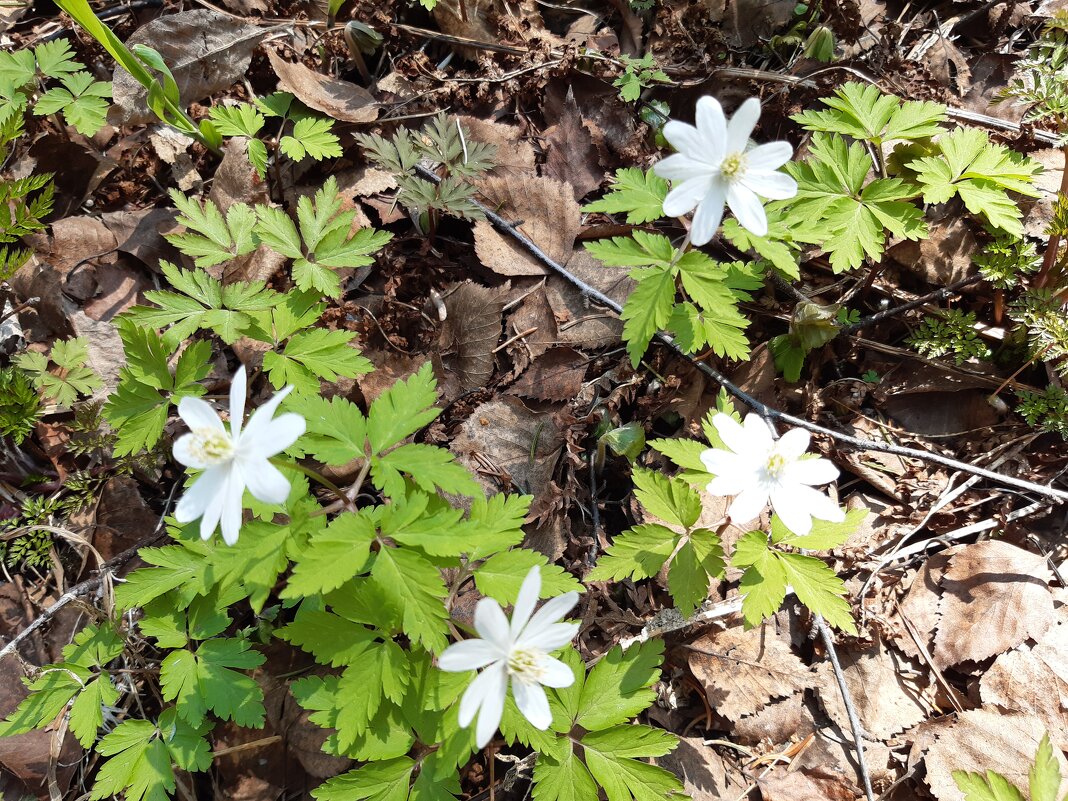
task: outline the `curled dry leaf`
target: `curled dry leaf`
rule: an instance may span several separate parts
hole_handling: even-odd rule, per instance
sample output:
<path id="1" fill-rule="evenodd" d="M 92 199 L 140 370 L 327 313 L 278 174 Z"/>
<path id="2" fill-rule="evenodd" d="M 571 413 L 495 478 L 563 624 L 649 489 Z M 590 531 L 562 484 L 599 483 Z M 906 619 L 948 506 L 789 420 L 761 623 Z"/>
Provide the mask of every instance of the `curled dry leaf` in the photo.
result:
<path id="1" fill-rule="evenodd" d="M 869 648 L 856 651 L 841 651 L 839 655 L 846 683 L 865 733 L 876 739 L 885 740 L 925 719 L 929 706 L 922 699 L 923 687 L 919 687 L 905 677 L 912 672 L 901 656 L 877 643 Z M 818 691 L 821 703 L 831 718 L 842 729 L 849 729 L 849 722 L 831 663 L 823 661 L 817 669 L 822 681 Z"/>
<path id="2" fill-rule="evenodd" d="M 785 697 L 816 685 L 817 677 L 793 652 L 787 643 L 765 626 L 746 630 L 739 625 L 726 630 L 707 634 L 690 645 L 689 665 L 698 681 L 703 685 L 709 703 L 716 712 L 731 720 L 736 720 L 761 710 L 773 699 Z"/>
<path id="3" fill-rule="evenodd" d="M 507 220 L 519 223 L 517 229 L 557 263 L 564 264 L 570 258 L 575 240 L 580 228 L 580 210 L 569 185 L 552 179 L 491 177 L 482 182 L 481 189 L 491 207 Z M 474 226 L 475 250 L 481 262 L 492 271 L 504 276 L 543 275 L 548 270 L 511 237 L 499 232 L 487 220 L 480 220 Z"/>
<path id="4" fill-rule="evenodd" d="M 205 9 L 197 9 L 163 16 L 151 21 L 134 32 L 127 41 L 128 45 L 144 44 L 157 50 L 174 75 L 183 105 L 188 105 L 229 87 L 244 76 L 249 66 L 254 49 L 266 32 L 260 26 L 237 23 L 233 17 Z M 120 66 L 114 73 L 114 98 L 121 124 L 133 125 L 157 120 L 156 116 L 147 106 L 147 90 Z"/>
<path id="5" fill-rule="evenodd" d="M 983 773 L 993 771 L 1002 775 L 1011 783 L 1026 790 L 1028 786 L 1028 774 L 1040 741 L 1046 732 L 1043 722 L 1033 714 L 1005 713 L 990 706 L 961 713 L 949 724 L 936 727 L 934 739 L 923 760 L 926 768 L 926 782 L 937 801 L 964 801 L 965 795 L 957 788 L 951 773 L 958 770 Z M 1053 750 L 1062 776 L 1068 775 L 1068 764 L 1058 749 Z M 1060 799 L 1068 790 L 1068 781 L 1062 781 L 1059 791 L 1053 795 Z"/>
<path id="6" fill-rule="evenodd" d="M 494 351 L 501 335 L 503 306 L 500 291 L 466 281 L 444 296 L 446 317 L 438 339 L 438 358 L 445 371 L 457 379 L 461 393 L 485 387 L 495 368 Z M 449 376 L 443 376 L 443 383 L 447 385 Z M 446 385 L 446 396 L 451 394 Z"/>
<path id="7" fill-rule="evenodd" d="M 374 121 L 380 112 L 372 95 L 365 89 L 351 82 L 330 78 L 299 63 L 287 62 L 275 52 L 268 50 L 268 58 L 279 79 L 280 88 L 293 93 L 304 104 L 331 117 L 336 120 L 355 123 L 366 123 Z"/>

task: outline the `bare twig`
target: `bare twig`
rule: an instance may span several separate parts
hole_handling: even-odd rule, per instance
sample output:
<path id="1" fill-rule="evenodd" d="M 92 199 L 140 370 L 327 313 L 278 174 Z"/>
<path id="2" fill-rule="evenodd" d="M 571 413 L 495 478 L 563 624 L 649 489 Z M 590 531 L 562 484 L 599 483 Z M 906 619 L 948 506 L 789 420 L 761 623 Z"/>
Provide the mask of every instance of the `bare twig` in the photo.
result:
<path id="1" fill-rule="evenodd" d="M 874 440 L 866 440 L 827 428 L 771 407 L 744 391 L 716 369 L 687 353 L 665 332 L 657 332 L 655 339 L 689 362 L 702 373 L 720 385 L 763 417 L 806 429 L 827 436 L 841 444 L 864 450 L 886 453 L 919 460 L 982 477 L 998 485 L 1040 494 L 1060 502 L 1068 501 L 1068 492 L 1044 485 L 985 469 L 936 453 Z M 513 238 L 528 252 L 540 262 L 571 283 L 589 298 L 617 313 L 622 313 L 622 307 L 602 292 L 568 271 L 549 256 L 507 220 L 483 204 L 473 201 L 493 225 Z M 437 175 L 417 165 L 416 172 L 426 180 L 436 183 L 441 180 Z"/>
<path id="2" fill-rule="evenodd" d="M 961 289 L 981 281 L 985 278 L 980 273 L 957 281 L 933 292 L 908 302 L 871 315 L 851 324 L 843 326 L 838 331 L 843 334 L 849 334 L 887 319 L 923 306 L 929 303 L 936 302 L 957 293 Z"/>

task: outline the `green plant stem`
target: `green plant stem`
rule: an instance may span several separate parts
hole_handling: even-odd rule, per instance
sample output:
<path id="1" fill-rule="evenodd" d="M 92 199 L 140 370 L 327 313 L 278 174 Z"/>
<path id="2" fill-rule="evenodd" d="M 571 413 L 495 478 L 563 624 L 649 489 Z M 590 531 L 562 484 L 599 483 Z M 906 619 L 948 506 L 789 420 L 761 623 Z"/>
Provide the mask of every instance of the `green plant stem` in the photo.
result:
<path id="1" fill-rule="evenodd" d="M 289 461 L 278 457 L 270 458 L 270 463 L 278 467 L 296 470 L 326 488 L 347 504 L 351 504 L 351 501 L 343 490 L 317 471 L 294 462 Z"/>
<path id="2" fill-rule="evenodd" d="M 1048 282 L 1050 274 L 1055 263 L 1059 249 L 1061 238 L 1059 234 L 1055 233 L 1050 236 L 1043 258 L 1042 266 L 1034 281 L 1034 285 L 1039 288 L 1045 287 Z M 1058 194 L 1064 196 L 1068 195 L 1068 144 L 1062 150 L 1062 178 Z"/>

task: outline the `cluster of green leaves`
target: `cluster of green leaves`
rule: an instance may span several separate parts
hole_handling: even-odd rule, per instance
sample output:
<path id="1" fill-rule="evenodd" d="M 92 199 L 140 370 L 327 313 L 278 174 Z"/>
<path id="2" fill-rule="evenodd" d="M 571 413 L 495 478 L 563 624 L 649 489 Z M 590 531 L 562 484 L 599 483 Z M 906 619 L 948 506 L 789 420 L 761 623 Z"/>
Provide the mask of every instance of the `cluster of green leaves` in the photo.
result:
<path id="1" fill-rule="evenodd" d="M 744 570 L 740 584 L 743 617 L 747 626 L 754 626 L 778 612 L 790 586 L 800 602 L 841 630 L 856 633 L 849 607 L 845 584 L 823 560 L 800 551 L 832 549 L 842 544 L 862 524 L 866 510 L 848 511 L 842 524 L 815 520 L 809 535 L 795 535 L 773 514 L 769 534 L 763 531 L 750 531 L 737 541 L 729 560 L 733 566 Z M 653 439 L 648 444 L 681 469 L 677 479 L 656 478 L 656 494 L 645 487 L 651 480 L 636 471 L 636 494 L 647 510 L 676 527 L 699 511 L 700 498 L 689 488 L 702 489 L 712 480 L 700 456 L 707 448 L 726 448 L 711 420 L 718 412 L 740 418 L 724 391 L 719 394 L 716 405 L 701 423 L 705 442 L 694 439 Z M 645 533 L 646 526 L 637 526 L 616 539 L 594 569 L 597 578 L 645 577 L 657 573 L 647 571 L 655 564 L 663 565 L 672 551 L 665 552 L 667 537 L 656 532 Z M 705 597 L 709 579 L 721 575 L 725 558 L 720 542 L 719 532 L 696 530 L 707 545 L 694 547 L 700 568 L 677 562 L 682 551 L 674 556 L 668 578 L 669 590 L 681 611 L 688 612 Z M 709 560 L 701 562 L 702 553 L 710 553 L 714 552 Z M 674 535 L 672 528 L 654 526 Z M 672 547 L 683 539 L 677 536 Z"/>
<path id="2" fill-rule="evenodd" d="M 1068 137 L 1068 82 L 1065 77 L 1065 71 L 1068 67 L 1068 13 L 1060 9 L 1046 24 L 1041 34 L 1030 47 L 1026 56 L 1016 61 L 1014 76 L 998 95 L 1001 100 L 1012 99 L 1029 107 L 1024 119 L 1030 122 L 1049 123 L 1062 137 L 1061 145 Z"/>
<path id="3" fill-rule="evenodd" d="M 1031 425 L 1043 431 L 1060 434 L 1062 438 L 1068 440 L 1068 392 L 1059 386 L 1050 384 L 1044 391 L 1038 392 L 1020 389 L 1017 393 L 1019 403 L 1016 411 Z"/>
<path id="4" fill-rule="evenodd" d="M 90 395 L 104 385 L 93 370 L 85 365 L 88 358 L 88 341 L 81 337 L 55 341 L 48 354 L 32 351 L 25 352 L 15 357 L 15 362 L 31 379 L 35 387 L 39 389 L 44 399 L 63 407 L 70 407 L 79 397 Z"/>
<path id="5" fill-rule="evenodd" d="M 789 331 L 785 334 L 774 337 L 767 343 L 777 368 L 788 382 L 794 383 L 800 380 L 801 372 L 807 354 L 833 340 L 839 333 L 837 324 L 857 321 L 849 319 L 850 313 L 837 304 L 823 305 L 810 301 L 800 301 L 791 315 Z"/>
<path id="6" fill-rule="evenodd" d="M 14 444 L 19 445 L 34 428 L 40 412 L 40 396 L 32 379 L 26 372 L 15 367 L 0 368 L 0 436 L 11 437 Z"/>
<path id="7" fill-rule="evenodd" d="M 42 173 L 18 179 L 7 180 L 0 177 L 0 281 L 5 281 L 27 262 L 31 254 L 30 250 L 17 244 L 26 235 L 44 230 L 45 224 L 41 221 L 52 211 L 54 190 L 52 173 Z M 9 155 L 11 143 L 24 133 L 22 116 L 15 115 L 0 123 L 0 164 L 4 163 Z"/>
<path id="8" fill-rule="evenodd" d="M 495 164 L 496 146 L 475 141 L 458 120 L 451 120 L 443 113 L 439 113 L 418 131 L 400 128 L 389 139 L 376 134 L 358 134 L 356 139 L 372 162 L 393 174 L 399 185 L 397 200 L 408 209 L 424 231 L 434 233 L 437 215 L 444 214 L 471 220 L 481 219 L 483 214 L 473 201 L 476 190 L 469 180 L 493 168 Z M 442 178 L 436 183 L 425 180 L 415 173 L 415 166 L 428 162 Z"/>
<path id="9" fill-rule="evenodd" d="M 21 114 L 29 107 L 34 96 L 38 95 L 33 104 L 33 113 L 38 116 L 61 113 L 68 124 L 84 135 L 91 136 L 98 132 L 104 125 L 112 90 L 110 83 L 95 80 L 82 64 L 73 58 L 74 54 L 67 39 L 58 39 L 23 50 L 0 52 L 0 125 Z M 49 79 L 57 81 L 60 85 L 45 89 L 46 83 Z"/>
<path id="10" fill-rule="evenodd" d="M 922 355 L 932 359 L 950 355 L 958 366 L 971 359 L 988 359 L 991 355 L 990 349 L 980 336 L 976 329 L 976 316 L 974 312 L 965 312 L 956 308 L 939 310 L 937 315 L 927 315 L 906 340 L 907 344 Z"/>
<path id="11" fill-rule="evenodd" d="M 618 89 L 620 98 L 626 102 L 633 102 L 639 99 L 643 91 L 654 84 L 672 84 L 670 77 L 658 67 L 652 53 L 648 53 L 640 58 L 635 58 L 621 53 L 617 58 L 623 69 L 621 73 L 613 82 L 613 86 Z"/>
<path id="12" fill-rule="evenodd" d="M 669 331 L 687 353 L 696 353 L 708 348 L 720 356 L 742 360 L 749 355 L 749 343 L 744 331 L 750 322 L 738 307 L 739 303 L 752 299 L 750 292 L 763 285 L 759 265 L 741 262 L 719 263 L 700 251 L 677 249 L 666 236 L 637 230 L 627 237 L 617 237 L 586 243 L 586 250 L 608 267 L 632 267 L 627 275 L 638 283 L 626 300 L 622 314 L 624 325 L 623 335 L 632 363 L 637 366 L 654 335 L 661 330 Z M 619 192 L 611 201 L 621 211 L 633 212 L 621 206 L 625 201 Z M 636 199 L 643 204 L 647 202 L 640 194 Z"/>
<path id="13" fill-rule="evenodd" d="M 964 795 L 965 801 L 1023 801 L 1026 797 L 1033 801 L 1057 801 L 1062 781 L 1059 763 L 1055 755 L 1048 734 L 1039 743 L 1034 762 L 1028 776 L 1028 790 L 1027 795 L 1003 776 L 993 771 L 982 773 L 956 770 L 951 773 L 958 788 Z M 1068 799 L 1068 794 L 1059 800 Z"/>
<path id="14" fill-rule="evenodd" d="M 208 112 L 217 132 L 224 137 L 243 137 L 247 139 L 247 156 L 262 179 L 266 177 L 269 157 L 266 143 L 258 136 L 269 119 L 278 120 L 277 126 L 290 129 L 276 142 L 279 152 L 296 162 L 311 158 L 317 161 L 342 156 L 340 141 L 333 131 L 334 120 L 317 114 L 299 101 L 290 93 L 278 92 L 263 98 L 256 98 L 254 103 L 215 106 Z"/>
<path id="15" fill-rule="evenodd" d="M 1041 262 L 1034 243 L 1023 238 L 1002 234 L 984 245 L 981 251 L 973 257 L 973 261 L 986 281 L 998 289 L 1012 289 L 1017 287 L 1023 277 L 1038 271 Z"/>
<path id="16" fill-rule="evenodd" d="M 682 478 L 669 478 L 656 471 L 637 468 L 633 471 L 634 495 L 646 512 L 662 522 L 643 523 L 615 536 L 607 551 L 587 577 L 589 581 L 620 581 L 628 578 L 637 580 L 655 577 L 666 563 L 670 563 L 668 575 L 668 589 L 677 608 L 686 616 L 691 615 L 697 606 L 707 598 L 710 582 L 723 577 L 725 566 L 721 541 L 717 532 L 696 525 L 703 510 L 700 494 Z"/>
<path id="17" fill-rule="evenodd" d="M 1063 310 L 1063 301 L 1057 289 L 1042 288 L 1029 290 L 1020 295 L 1010 306 L 1008 315 L 1025 329 L 1033 360 L 1050 362 L 1061 375 L 1068 375 L 1068 319 Z"/>

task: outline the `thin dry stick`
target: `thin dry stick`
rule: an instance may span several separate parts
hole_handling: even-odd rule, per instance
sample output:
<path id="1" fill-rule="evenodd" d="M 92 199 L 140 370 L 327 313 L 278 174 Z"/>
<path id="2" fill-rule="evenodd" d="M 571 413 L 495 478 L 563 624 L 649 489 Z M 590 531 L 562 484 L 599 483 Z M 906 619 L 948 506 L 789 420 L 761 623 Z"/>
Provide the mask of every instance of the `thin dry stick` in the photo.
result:
<path id="1" fill-rule="evenodd" d="M 687 353 L 666 333 L 658 331 L 654 338 L 691 363 L 694 367 L 720 385 L 763 417 L 806 429 L 829 437 L 838 442 L 859 449 L 887 453 L 920 460 L 981 477 L 1001 486 L 1037 493 L 1061 502 L 1068 501 L 1068 492 L 1044 485 L 995 472 L 935 453 L 875 440 L 866 440 L 827 428 L 771 407 L 744 391 L 716 369 Z M 618 314 L 622 312 L 622 307 L 606 295 L 568 271 L 545 253 L 510 222 L 479 201 L 472 201 L 495 227 L 511 236 L 528 252 L 543 264 L 571 283 L 585 295 Z M 415 169 L 421 177 L 436 184 L 442 179 L 419 165 Z"/>

